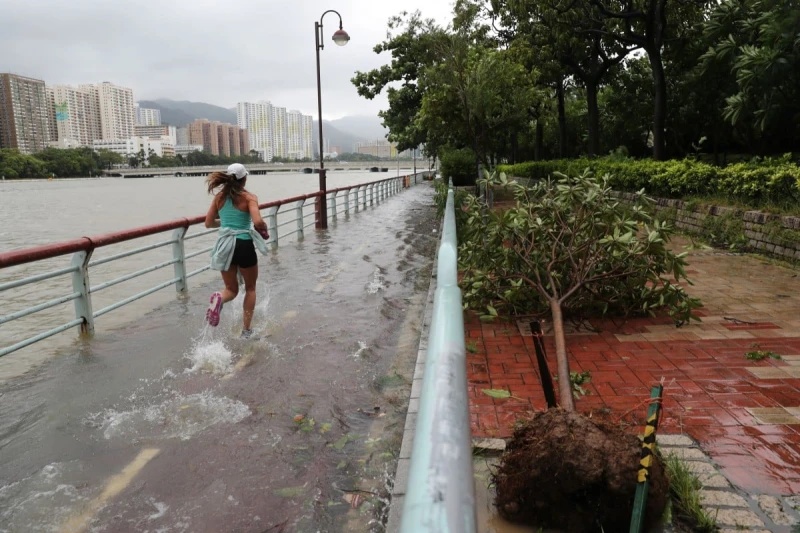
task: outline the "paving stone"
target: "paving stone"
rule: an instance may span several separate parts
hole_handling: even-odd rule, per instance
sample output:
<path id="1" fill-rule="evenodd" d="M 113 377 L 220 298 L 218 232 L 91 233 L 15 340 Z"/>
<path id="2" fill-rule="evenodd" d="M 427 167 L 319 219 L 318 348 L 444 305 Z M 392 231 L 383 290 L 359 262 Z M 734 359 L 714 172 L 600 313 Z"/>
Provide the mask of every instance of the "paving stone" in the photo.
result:
<path id="1" fill-rule="evenodd" d="M 741 496 L 731 491 L 713 490 L 700 490 L 701 502 L 704 507 L 708 506 L 717 507 L 740 507 L 747 508 L 749 503 Z"/>
<path id="2" fill-rule="evenodd" d="M 708 457 L 698 448 L 665 447 L 664 447 L 661 450 L 662 454 L 666 457 L 674 456 L 682 460 L 707 461 Z"/>
<path id="3" fill-rule="evenodd" d="M 702 475 L 707 475 L 705 476 L 716 474 L 718 473 L 715 467 L 711 463 L 702 461 L 684 461 L 684 465 L 686 466 L 689 471 L 699 476 Z"/>
<path id="4" fill-rule="evenodd" d="M 757 499 L 760 509 L 777 525 L 782 525 L 786 526 L 795 524 L 796 520 L 785 513 L 782 505 L 779 499 L 773 496 L 767 495 L 759 495 Z"/>
<path id="5" fill-rule="evenodd" d="M 759 526 L 763 527 L 765 524 L 753 511 L 736 509 L 719 509 L 719 511 L 715 512 L 716 516 L 717 524 L 728 526 L 742 526 L 746 527 Z"/>
<path id="6" fill-rule="evenodd" d="M 674 434 L 657 434 L 657 444 L 662 447 L 671 446 L 690 446 L 694 445 L 694 441 L 690 437 L 686 435 Z"/>
<path id="7" fill-rule="evenodd" d="M 742 533 L 743 529 L 726 529 L 719 530 L 719 533 Z M 747 528 L 747 533 L 772 533 L 768 530 L 762 529 L 755 530 Z"/>
<path id="8" fill-rule="evenodd" d="M 506 444 L 505 440 L 494 438 L 472 438 L 472 444 L 473 450 L 480 450 L 489 453 L 501 453 L 505 450 Z"/>
<path id="9" fill-rule="evenodd" d="M 729 481 L 723 476 L 719 474 L 715 474 L 710 476 L 704 475 L 699 475 L 698 477 L 702 485 L 707 488 L 730 488 L 731 486 Z"/>

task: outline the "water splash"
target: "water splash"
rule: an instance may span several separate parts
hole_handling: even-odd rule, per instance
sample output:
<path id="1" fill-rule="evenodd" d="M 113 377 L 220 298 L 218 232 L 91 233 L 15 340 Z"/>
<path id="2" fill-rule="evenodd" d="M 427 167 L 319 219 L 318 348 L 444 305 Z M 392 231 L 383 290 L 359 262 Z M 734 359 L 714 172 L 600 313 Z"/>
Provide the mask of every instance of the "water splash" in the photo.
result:
<path id="1" fill-rule="evenodd" d="M 185 373 L 207 372 L 213 374 L 226 374 L 232 370 L 234 354 L 229 350 L 221 340 L 212 340 L 208 341 L 202 339 L 196 342 L 189 353 L 184 356 L 190 361 L 191 366 L 185 370 Z"/>
<path id="2" fill-rule="evenodd" d="M 205 392 L 185 396 L 175 392 L 168 398 L 159 403 L 136 407 L 126 410 L 107 409 L 87 416 L 83 421 L 85 425 L 101 430 L 104 438 L 108 440 L 117 438 L 128 439 L 161 439 L 176 438 L 186 440 L 216 424 L 235 424 L 251 414 L 250 409 L 243 403 L 229 398 L 216 396 L 210 390 Z"/>
<path id="3" fill-rule="evenodd" d="M 386 281 L 380 268 L 377 266 L 373 272 L 372 278 L 368 284 L 366 288 L 367 293 L 371 295 L 376 294 L 380 291 L 385 290 L 387 286 Z"/>

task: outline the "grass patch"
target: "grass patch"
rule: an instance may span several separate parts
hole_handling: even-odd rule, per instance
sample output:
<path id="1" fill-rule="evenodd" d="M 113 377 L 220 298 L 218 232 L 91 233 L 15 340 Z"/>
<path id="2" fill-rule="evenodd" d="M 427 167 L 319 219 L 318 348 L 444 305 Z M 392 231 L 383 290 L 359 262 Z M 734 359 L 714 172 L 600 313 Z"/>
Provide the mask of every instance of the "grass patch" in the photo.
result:
<path id="1" fill-rule="evenodd" d="M 775 352 L 769 351 L 756 350 L 745 353 L 745 358 L 749 360 L 761 361 L 769 357 L 777 360 L 781 360 L 781 356 Z"/>
<path id="2" fill-rule="evenodd" d="M 692 531 L 698 533 L 717 533 L 716 517 L 712 516 L 702 508 L 700 496 L 701 483 L 695 474 L 679 459 L 673 456 L 666 459 L 665 464 L 670 486 L 673 519 L 680 524 L 688 527 Z"/>
<path id="3" fill-rule="evenodd" d="M 476 341 L 468 341 L 465 346 L 467 352 L 471 354 L 475 354 L 479 352 L 478 348 L 477 343 Z"/>

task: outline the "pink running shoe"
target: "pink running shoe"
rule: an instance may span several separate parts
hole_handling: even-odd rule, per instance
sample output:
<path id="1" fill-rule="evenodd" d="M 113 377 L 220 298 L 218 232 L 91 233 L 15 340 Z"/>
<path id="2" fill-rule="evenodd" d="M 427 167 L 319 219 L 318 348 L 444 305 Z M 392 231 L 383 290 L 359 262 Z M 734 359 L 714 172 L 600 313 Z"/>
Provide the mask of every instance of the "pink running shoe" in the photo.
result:
<path id="1" fill-rule="evenodd" d="M 220 292 L 216 292 L 211 295 L 210 304 L 206 314 L 206 319 L 208 323 L 212 326 L 216 327 L 219 323 L 220 318 L 220 314 L 223 304 L 222 297 Z"/>

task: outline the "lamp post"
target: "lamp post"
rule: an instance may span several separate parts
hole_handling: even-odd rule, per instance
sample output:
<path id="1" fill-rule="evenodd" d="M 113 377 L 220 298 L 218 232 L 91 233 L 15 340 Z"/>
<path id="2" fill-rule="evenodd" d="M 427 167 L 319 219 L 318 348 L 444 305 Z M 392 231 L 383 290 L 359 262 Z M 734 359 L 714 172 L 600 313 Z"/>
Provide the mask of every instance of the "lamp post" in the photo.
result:
<path id="1" fill-rule="evenodd" d="M 318 199 L 317 219 L 315 226 L 318 229 L 327 229 L 327 200 L 326 171 L 324 164 L 323 122 L 322 115 L 320 68 L 320 50 L 324 49 L 324 45 L 323 26 L 322 22 L 325 15 L 332 12 L 336 14 L 339 18 L 339 29 L 333 33 L 332 40 L 339 46 L 345 46 L 350 39 L 349 35 L 342 28 L 342 19 L 340 14 L 334 10 L 327 10 L 322 15 L 319 22 L 315 22 L 316 58 L 318 102 L 319 140 L 319 154 L 320 160 L 319 179 L 320 191 L 324 193 Z"/>

